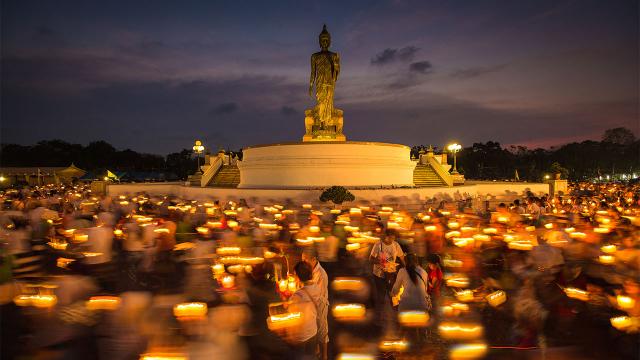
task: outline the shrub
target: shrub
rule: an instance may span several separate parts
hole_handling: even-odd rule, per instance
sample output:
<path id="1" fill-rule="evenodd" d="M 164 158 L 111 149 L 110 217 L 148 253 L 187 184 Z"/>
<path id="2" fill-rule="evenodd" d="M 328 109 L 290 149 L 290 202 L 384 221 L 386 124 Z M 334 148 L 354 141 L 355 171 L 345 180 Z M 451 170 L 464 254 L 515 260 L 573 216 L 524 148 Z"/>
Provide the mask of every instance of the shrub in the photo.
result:
<path id="1" fill-rule="evenodd" d="M 320 201 L 325 202 L 330 201 L 336 204 L 341 204 L 346 201 L 349 202 L 355 200 L 355 196 L 344 187 L 340 186 L 332 186 L 332 187 L 325 189 L 320 196 Z"/>

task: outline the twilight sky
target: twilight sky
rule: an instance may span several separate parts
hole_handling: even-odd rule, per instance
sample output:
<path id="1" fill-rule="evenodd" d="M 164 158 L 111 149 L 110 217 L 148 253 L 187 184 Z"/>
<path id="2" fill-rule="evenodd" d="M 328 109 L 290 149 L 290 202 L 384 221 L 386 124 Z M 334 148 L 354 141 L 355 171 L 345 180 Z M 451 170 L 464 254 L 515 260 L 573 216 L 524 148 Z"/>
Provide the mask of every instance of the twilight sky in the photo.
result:
<path id="1" fill-rule="evenodd" d="M 599 139 L 605 129 L 624 125 L 640 135 L 639 104 L 639 10 L 637 0 L 561 0 L 378 1 L 364 0 L 336 1 L 159 1 L 53 1 L 3 0 L 0 5 L 1 37 L 1 142 L 29 144 L 55 138 L 84 144 L 96 140 L 106 140 L 118 148 L 164 154 L 191 147 L 194 139 L 201 138 L 207 147 L 237 147 L 284 141 L 299 141 L 304 133 L 304 109 L 314 105 L 307 93 L 310 55 L 318 49 L 318 35 L 325 22 L 332 36 L 332 50 L 341 54 L 342 68 L 336 91 L 336 106 L 344 110 L 345 132 L 349 140 L 441 145 L 455 139 L 465 145 L 492 140 L 507 144 L 547 147 L 573 141 Z"/>

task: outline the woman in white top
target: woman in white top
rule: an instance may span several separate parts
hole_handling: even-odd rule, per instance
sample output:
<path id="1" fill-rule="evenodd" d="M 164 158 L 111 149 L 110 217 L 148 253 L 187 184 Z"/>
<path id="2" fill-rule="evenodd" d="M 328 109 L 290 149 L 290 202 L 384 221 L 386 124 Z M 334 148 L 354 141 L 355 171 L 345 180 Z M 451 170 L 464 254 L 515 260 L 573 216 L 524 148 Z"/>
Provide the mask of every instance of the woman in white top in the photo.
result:
<path id="1" fill-rule="evenodd" d="M 409 254 L 405 257 L 406 267 L 399 270 L 397 277 L 392 290 L 392 296 L 396 297 L 403 287 L 403 291 L 399 303 L 399 311 L 410 311 L 414 310 L 427 311 L 431 309 L 431 302 L 427 290 L 428 276 L 427 272 L 418 265 L 414 254 Z"/>

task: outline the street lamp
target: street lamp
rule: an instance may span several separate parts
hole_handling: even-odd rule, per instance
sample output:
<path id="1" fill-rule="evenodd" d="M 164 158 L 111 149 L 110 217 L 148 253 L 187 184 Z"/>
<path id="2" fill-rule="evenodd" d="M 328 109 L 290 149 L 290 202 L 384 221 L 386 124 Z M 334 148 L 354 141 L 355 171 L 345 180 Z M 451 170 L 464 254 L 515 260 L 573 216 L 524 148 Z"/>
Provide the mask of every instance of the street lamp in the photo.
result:
<path id="1" fill-rule="evenodd" d="M 194 145 L 193 147 L 193 151 L 196 153 L 197 157 L 197 169 L 196 173 L 201 173 L 200 164 L 200 160 L 199 162 L 200 156 L 200 155 L 204 150 L 205 148 L 200 140 L 196 140 Z"/>
<path id="2" fill-rule="evenodd" d="M 458 174 L 457 167 L 457 160 L 456 153 L 462 149 L 461 145 L 456 143 L 454 143 L 447 146 L 447 150 L 453 153 L 454 161 L 454 168 L 452 172 L 452 174 Z"/>

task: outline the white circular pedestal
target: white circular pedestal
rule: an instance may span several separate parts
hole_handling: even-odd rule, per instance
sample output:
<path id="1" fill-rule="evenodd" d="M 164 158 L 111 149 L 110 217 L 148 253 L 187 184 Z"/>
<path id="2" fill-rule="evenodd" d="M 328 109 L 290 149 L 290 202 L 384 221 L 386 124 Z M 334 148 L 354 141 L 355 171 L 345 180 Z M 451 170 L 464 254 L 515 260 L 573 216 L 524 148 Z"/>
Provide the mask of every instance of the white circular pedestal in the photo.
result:
<path id="1" fill-rule="evenodd" d="M 413 186 L 413 173 L 416 163 L 410 160 L 410 148 L 404 145 L 368 142 L 314 142 L 290 143 L 256 146 L 243 149 L 243 160 L 238 165 L 241 180 L 238 188 L 269 189 L 292 189 L 321 188 L 336 185 L 350 187 Z"/>

